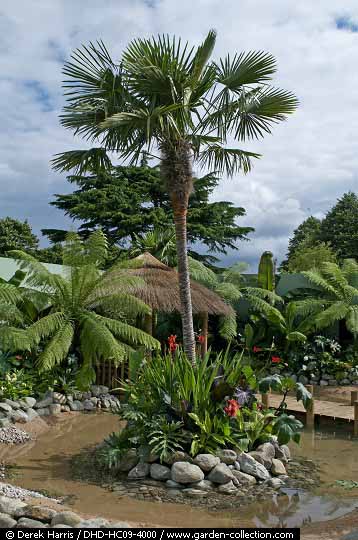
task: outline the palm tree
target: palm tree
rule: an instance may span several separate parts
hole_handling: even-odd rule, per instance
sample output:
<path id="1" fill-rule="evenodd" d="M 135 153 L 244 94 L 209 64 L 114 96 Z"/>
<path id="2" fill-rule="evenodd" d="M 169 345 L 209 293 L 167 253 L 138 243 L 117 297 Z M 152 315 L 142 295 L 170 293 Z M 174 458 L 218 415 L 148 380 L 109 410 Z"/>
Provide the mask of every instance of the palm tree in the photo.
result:
<path id="1" fill-rule="evenodd" d="M 177 259 L 175 245 L 175 229 L 170 227 L 166 229 L 162 228 L 155 228 L 142 235 L 135 234 L 128 254 L 132 257 L 136 257 L 146 252 L 151 254 L 166 265 L 174 267 Z"/>
<path id="2" fill-rule="evenodd" d="M 330 262 L 323 262 L 320 270 L 314 270 L 302 272 L 303 275 L 307 277 L 309 281 L 320 288 L 318 294 L 320 299 L 315 301 L 321 307 L 315 317 L 315 325 L 317 329 L 325 328 L 340 320 L 345 320 L 347 328 L 353 335 L 356 341 L 358 334 L 358 263 L 353 259 L 346 259 L 341 267 L 334 263 Z"/>
<path id="3" fill-rule="evenodd" d="M 276 71 L 276 63 L 273 56 L 262 51 L 236 54 L 217 61 L 210 61 L 216 39 L 216 32 L 211 30 L 200 46 L 191 48 L 174 37 L 160 36 L 149 39 L 135 39 L 126 48 L 119 63 L 114 62 L 102 41 L 76 50 L 64 68 L 66 93 L 68 102 L 61 117 L 62 125 L 90 141 L 99 143 L 100 147 L 89 150 L 68 152 L 56 156 L 53 162 L 55 170 L 68 171 L 73 169 L 79 174 L 86 171 L 87 166 L 103 168 L 109 165 L 106 151 L 116 152 L 120 158 L 134 164 L 140 161 L 143 150 L 153 157 L 152 151 L 158 151 L 162 175 L 171 200 L 175 224 L 184 348 L 191 361 L 195 364 L 195 347 L 187 249 L 187 222 L 188 200 L 193 187 L 192 163 L 230 176 L 241 170 L 245 173 L 250 171 L 252 158 L 258 158 L 259 154 L 227 145 L 229 137 L 237 141 L 257 139 L 271 132 L 272 125 L 282 121 L 297 108 L 298 101 L 292 93 L 271 87 L 269 83 Z"/>
<path id="4" fill-rule="evenodd" d="M 65 266 L 66 276 L 50 273 L 47 267 L 30 255 L 20 251 L 11 251 L 11 255 L 19 260 L 20 269 L 27 271 L 26 282 L 27 287 L 33 287 L 35 292 L 46 296 L 48 307 L 37 321 L 25 328 L 3 327 L 0 336 L 0 349 L 13 351 L 43 347 L 36 361 L 40 371 L 46 371 L 65 361 L 71 349 L 80 354 L 82 364 L 79 375 L 79 383 L 84 387 L 94 380 L 94 365 L 103 360 L 112 359 L 116 365 L 127 357 L 132 345 L 141 345 L 151 349 L 160 347 L 159 342 L 144 332 L 129 324 L 127 319 L 134 320 L 137 315 L 151 314 L 150 308 L 142 302 L 126 292 L 127 287 L 137 284 L 138 278 L 131 277 L 117 266 L 105 272 L 100 270 L 107 256 L 107 243 L 105 235 L 100 231 L 96 231 L 83 243 L 76 234 L 69 234 L 64 247 L 63 262 Z"/>

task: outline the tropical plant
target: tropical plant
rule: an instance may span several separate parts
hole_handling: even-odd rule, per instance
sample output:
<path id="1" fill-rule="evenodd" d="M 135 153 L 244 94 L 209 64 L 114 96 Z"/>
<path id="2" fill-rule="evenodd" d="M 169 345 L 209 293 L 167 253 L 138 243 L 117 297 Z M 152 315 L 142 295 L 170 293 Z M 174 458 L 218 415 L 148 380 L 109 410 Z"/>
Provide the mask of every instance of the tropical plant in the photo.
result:
<path id="1" fill-rule="evenodd" d="M 65 266 L 66 276 L 51 273 L 45 266 L 30 255 L 19 251 L 11 252 L 19 261 L 20 268 L 27 272 L 27 286 L 39 289 L 41 293 L 46 296 L 49 306 L 40 319 L 23 330 L 8 326 L 2 328 L 0 347 L 5 351 L 32 350 L 41 345 L 42 349 L 36 360 L 36 365 L 40 371 L 47 371 L 64 362 L 71 351 L 77 353 L 81 359 L 81 366 L 79 372 L 79 383 L 85 386 L 93 380 L 95 375 L 94 368 L 95 364 L 104 360 L 111 359 L 117 364 L 127 357 L 132 345 L 150 348 L 159 348 L 159 343 L 149 335 L 128 323 L 128 319 L 133 321 L 137 315 L 150 313 L 150 308 L 131 295 L 126 293 L 127 287 L 138 281 L 116 266 L 103 273 L 99 269 L 107 255 L 107 241 L 102 231 L 96 231 L 83 243 L 76 234 L 69 234 L 64 249 L 63 262 Z"/>
<path id="2" fill-rule="evenodd" d="M 156 228 L 149 232 L 143 235 L 139 235 L 135 234 L 129 253 L 130 256 L 135 257 L 146 252 L 150 253 L 166 265 L 173 267 L 176 265 L 176 255 L 175 232 L 174 228 L 169 227 L 165 229 Z"/>
<path id="3" fill-rule="evenodd" d="M 261 256 L 258 269 L 258 287 L 268 290 L 272 292 L 275 290 L 275 265 L 273 259 L 273 254 L 269 251 L 265 251 Z"/>
<path id="4" fill-rule="evenodd" d="M 17 370 L 13 370 L 6 373 L 1 377 L 0 382 L 0 396 L 3 401 L 5 399 L 18 400 L 25 397 L 34 395 L 35 381 L 34 376 L 28 370 L 22 369 Z"/>
<path id="5" fill-rule="evenodd" d="M 321 269 L 316 271 L 314 270 L 303 272 L 310 282 L 321 289 L 318 292 L 319 298 L 316 302 L 317 306 L 320 305 L 320 309 L 315 316 L 314 323 L 317 330 L 319 330 L 330 326 L 337 321 L 344 320 L 347 328 L 353 335 L 356 341 L 358 334 L 358 263 L 352 259 L 346 259 L 340 268 L 337 264 L 327 262 L 323 263 Z"/>
<path id="6" fill-rule="evenodd" d="M 229 137 L 239 141 L 260 138 L 271 131 L 271 127 L 295 111 L 298 101 L 292 93 L 271 87 L 268 83 L 276 71 L 276 62 L 272 56 L 263 52 L 243 53 L 217 61 L 209 61 L 216 42 L 216 31 L 210 31 L 202 44 L 195 50 L 174 37 L 164 36 L 148 39 L 135 39 L 126 48 L 119 64 L 115 64 L 103 43 L 91 44 L 76 51 L 63 70 L 67 78 L 65 85 L 68 102 L 61 117 L 62 125 L 91 141 L 98 141 L 101 147 L 83 151 L 64 152 L 54 159 L 54 169 L 82 174 L 90 167 L 105 168 L 111 166 L 105 150 L 117 152 L 121 159 L 128 159 L 132 165 L 139 161 L 144 149 L 150 154 L 155 147 L 159 150 L 161 171 L 172 205 L 176 234 L 184 348 L 191 361 L 195 363 L 195 346 L 187 253 L 187 216 L 189 197 L 193 187 L 192 162 L 215 171 L 232 175 L 238 171 L 249 172 L 252 158 L 258 158 L 259 154 L 238 148 L 226 147 Z"/>

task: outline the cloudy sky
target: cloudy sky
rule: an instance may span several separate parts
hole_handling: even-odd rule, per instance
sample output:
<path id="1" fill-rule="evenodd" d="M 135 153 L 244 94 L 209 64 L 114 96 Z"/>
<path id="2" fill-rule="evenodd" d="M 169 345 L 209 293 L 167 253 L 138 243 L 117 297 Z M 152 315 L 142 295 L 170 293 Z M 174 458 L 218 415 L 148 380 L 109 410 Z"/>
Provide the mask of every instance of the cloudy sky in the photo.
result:
<path id="1" fill-rule="evenodd" d="M 215 194 L 216 199 L 226 199 L 246 208 L 247 216 L 241 223 L 256 227 L 249 243 L 241 244 L 239 253 L 229 257 L 249 262 L 254 271 L 261 251 L 271 250 L 280 261 L 286 251 L 288 239 L 295 227 L 310 214 L 320 217 L 348 189 L 358 191 L 358 4 L 356 0 L 197 0 L 74 0 L 28 0 L 21 2 L 2 0 L 0 8 L 0 180 L 1 186 L 0 217 L 10 216 L 28 220 L 38 235 L 41 228 L 70 227 L 70 221 L 48 204 L 54 194 L 71 190 L 64 177 L 51 171 L 49 162 L 54 153 L 85 146 L 60 126 L 57 118 L 63 102 L 61 87 L 61 67 L 73 49 L 91 40 L 104 39 L 114 59 L 118 59 L 123 48 L 132 37 L 161 33 L 174 33 L 196 44 L 200 42 L 211 27 L 216 28 L 218 35 L 215 57 L 237 51 L 257 49 L 269 51 L 277 58 L 278 70 L 275 85 L 294 91 L 300 99 L 299 111 L 263 141 L 251 143 L 250 148 L 264 154 L 250 175 L 224 180 Z"/>

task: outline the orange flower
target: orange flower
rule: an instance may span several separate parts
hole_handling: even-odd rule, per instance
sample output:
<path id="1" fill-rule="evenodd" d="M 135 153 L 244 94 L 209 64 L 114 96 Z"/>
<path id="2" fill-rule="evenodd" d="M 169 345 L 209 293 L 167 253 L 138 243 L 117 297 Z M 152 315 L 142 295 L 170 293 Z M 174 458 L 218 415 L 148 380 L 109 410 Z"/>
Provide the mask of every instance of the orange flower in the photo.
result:
<path id="1" fill-rule="evenodd" d="M 224 408 L 225 413 L 229 416 L 231 417 L 235 417 L 236 416 L 239 409 L 240 409 L 240 405 L 236 400 L 232 399 L 231 399 L 227 401 L 227 406 L 225 407 Z"/>

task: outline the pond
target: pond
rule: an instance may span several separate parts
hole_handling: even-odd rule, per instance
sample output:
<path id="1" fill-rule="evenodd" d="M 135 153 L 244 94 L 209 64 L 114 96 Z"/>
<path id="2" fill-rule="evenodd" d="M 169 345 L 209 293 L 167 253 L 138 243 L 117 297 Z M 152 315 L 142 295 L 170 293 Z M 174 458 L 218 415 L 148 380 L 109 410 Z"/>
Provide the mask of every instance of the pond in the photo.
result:
<path id="1" fill-rule="evenodd" d="M 295 455 L 314 460 L 320 466 L 322 485 L 313 493 L 308 491 L 287 489 L 282 491 L 276 496 L 260 503 L 236 508 L 229 511 L 212 513 L 206 510 L 178 504 L 149 502 L 127 497 L 120 498 L 103 487 L 73 479 L 71 473 L 71 458 L 85 448 L 99 443 L 110 433 L 118 429 L 118 418 L 110 413 L 94 414 L 77 414 L 65 415 L 48 425 L 44 423 L 33 427 L 37 432 L 36 440 L 21 446 L 0 448 L 0 459 L 13 466 L 13 483 L 29 489 L 44 491 L 56 496 L 67 497 L 73 509 L 85 515 L 92 515 L 144 524 L 180 527 L 211 527 L 256 526 L 271 527 L 278 526 L 291 527 L 336 519 L 358 508 L 358 489 L 346 490 L 335 484 L 336 480 L 358 480 L 358 462 L 357 458 L 358 442 L 345 437 L 344 433 L 334 432 L 304 433 L 301 446 L 292 449 L 294 459 Z"/>

